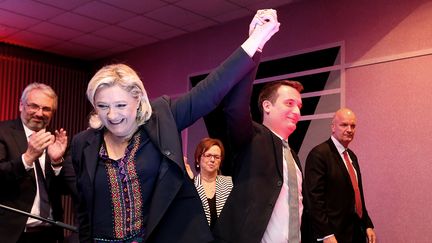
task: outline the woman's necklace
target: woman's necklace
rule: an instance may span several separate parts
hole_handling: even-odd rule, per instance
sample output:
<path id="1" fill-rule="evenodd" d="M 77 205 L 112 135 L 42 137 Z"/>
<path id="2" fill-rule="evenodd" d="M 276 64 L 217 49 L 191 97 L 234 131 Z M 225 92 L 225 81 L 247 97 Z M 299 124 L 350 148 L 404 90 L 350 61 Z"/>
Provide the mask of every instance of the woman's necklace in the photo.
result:
<path id="1" fill-rule="evenodd" d="M 216 181 L 216 177 L 209 179 L 206 178 L 201 175 L 201 178 L 204 182 L 211 183 Z"/>
<path id="2" fill-rule="evenodd" d="M 216 177 L 209 179 L 206 178 L 201 175 L 202 183 L 207 198 L 213 198 L 215 194 L 216 184 L 215 185 Z"/>

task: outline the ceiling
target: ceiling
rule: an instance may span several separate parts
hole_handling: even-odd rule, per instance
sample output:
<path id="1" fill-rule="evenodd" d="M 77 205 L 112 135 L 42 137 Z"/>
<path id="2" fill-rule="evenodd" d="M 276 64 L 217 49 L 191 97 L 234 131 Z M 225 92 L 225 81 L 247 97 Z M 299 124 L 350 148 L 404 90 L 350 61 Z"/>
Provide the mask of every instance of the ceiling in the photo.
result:
<path id="1" fill-rule="evenodd" d="M 0 42 L 4 42 L 71 57 L 89 60 L 93 60 L 109 56 L 139 47 L 225 23 L 232 20 L 253 15 L 258 8 L 273 8 L 290 3 L 297 0 L 0 0 Z"/>

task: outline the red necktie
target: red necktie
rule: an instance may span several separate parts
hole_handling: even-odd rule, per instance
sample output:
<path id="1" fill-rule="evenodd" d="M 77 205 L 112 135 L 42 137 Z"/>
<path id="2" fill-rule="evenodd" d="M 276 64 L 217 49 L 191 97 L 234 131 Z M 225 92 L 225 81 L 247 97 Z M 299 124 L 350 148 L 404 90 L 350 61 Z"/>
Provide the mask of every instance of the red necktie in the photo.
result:
<path id="1" fill-rule="evenodd" d="M 344 158 L 346 166 L 347 166 L 350 177 L 354 191 L 355 195 L 355 205 L 356 211 L 359 217 L 362 218 L 362 205 L 360 193 L 358 183 L 354 169 L 354 168 L 349 158 L 348 153 L 346 150 L 343 153 Z"/>

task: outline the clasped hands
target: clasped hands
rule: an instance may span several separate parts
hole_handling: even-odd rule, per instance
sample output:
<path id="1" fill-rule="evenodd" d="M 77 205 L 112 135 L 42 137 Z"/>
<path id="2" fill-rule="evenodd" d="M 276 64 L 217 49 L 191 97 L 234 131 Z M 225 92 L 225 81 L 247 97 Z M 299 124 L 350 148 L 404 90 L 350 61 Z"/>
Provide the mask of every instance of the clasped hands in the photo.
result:
<path id="1" fill-rule="evenodd" d="M 272 9 L 261 9 L 263 10 L 258 10 L 251 22 L 249 26 L 249 36 L 254 37 L 260 40 L 259 49 L 261 51 L 265 44 L 275 33 L 279 31 L 280 24 L 277 19 L 277 14 L 276 10 Z"/>
<path id="2" fill-rule="evenodd" d="M 49 157 L 53 166 L 60 165 L 62 161 L 62 159 L 67 147 L 67 136 L 66 132 L 63 128 L 59 130 L 57 130 L 53 133 L 42 130 L 35 132 L 29 137 L 27 150 L 24 154 L 24 160 L 28 166 L 32 166 L 35 160 L 39 158 L 47 148 L 47 154 Z"/>

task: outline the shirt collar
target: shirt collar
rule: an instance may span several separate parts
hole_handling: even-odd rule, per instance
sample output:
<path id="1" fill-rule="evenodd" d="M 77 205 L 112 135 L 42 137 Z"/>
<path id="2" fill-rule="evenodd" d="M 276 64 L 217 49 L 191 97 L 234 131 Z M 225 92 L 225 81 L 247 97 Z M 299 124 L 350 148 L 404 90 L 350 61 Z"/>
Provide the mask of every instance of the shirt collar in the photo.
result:
<path id="1" fill-rule="evenodd" d="M 29 128 L 23 123 L 22 122 L 24 129 L 27 140 L 30 136 L 31 135 L 36 131 L 34 131 Z M 46 128 L 42 129 L 44 131 L 47 129 L 44 129 Z"/>
<path id="2" fill-rule="evenodd" d="M 331 138 L 337 149 L 339 153 L 340 154 L 341 154 L 349 148 L 345 148 L 335 137 L 331 136 Z"/>
<path id="3" fill-rule="evenodd" d="M 274 135 L 281 139 L 281 141 L 284 141 L 284 139 L 279 135 L 271 129 L 267 127 Z M 289 144 L 288 142 L 288 149 L 290 149 Z M 285 140 L 285 141 L 289 142 L 286 140 Z"/>

